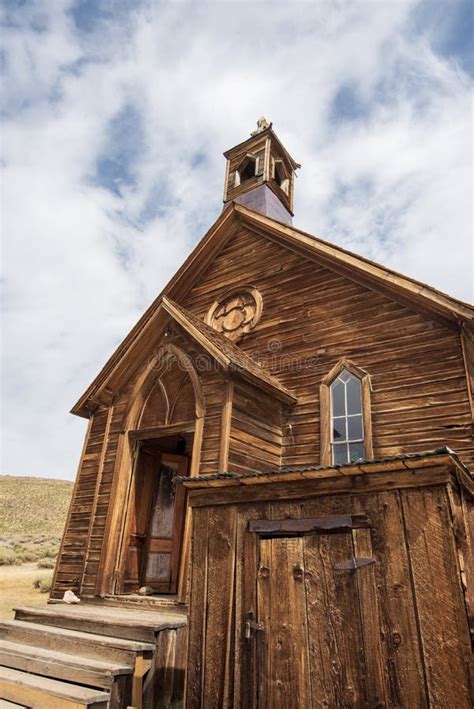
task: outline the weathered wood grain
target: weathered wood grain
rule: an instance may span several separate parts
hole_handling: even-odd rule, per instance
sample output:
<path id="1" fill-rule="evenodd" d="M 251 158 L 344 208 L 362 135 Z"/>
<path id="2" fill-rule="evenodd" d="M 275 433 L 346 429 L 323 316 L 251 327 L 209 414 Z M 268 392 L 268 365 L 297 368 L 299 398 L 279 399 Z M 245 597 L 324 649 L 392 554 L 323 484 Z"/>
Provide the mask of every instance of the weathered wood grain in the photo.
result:
<path id="1" fill-rule="evenodd" d="M 234 624 L 235 560 L 235 527 L 236 517 L 235 510 L 230 511 L 216 508 L 209 510 L 208 523 L 207 591 L 207 606 L 206 635 L 213 640 L 206 643 L 204 653 L 205 678 L 203 689 L 203 699 L 206 706 L 211 707 L 226 706 L 233 693 L 233 669 L 232 665 Z"/>
<path id="2" fill-rule="evenodd" d="M 419 623 L 430 704 L 438 706 L 470 707 L 473 699 L 471 694 L 472 682 L 469 669 L 471 658 L 468 637 L 468 623 L 464 605 L 459 568 L 456 559 L 445 489 L 437 488 L 429 491 L 401 491 L 405 529 Z"/>
<path id="3" fill-rule="evenodd" d="M 191 544 L 191 567 L 193 571 L 191 578 L 189 617 L 188 657 L 186 679 L 186 706 L 190 709 L 198 709 L 202 706 L 203 686 L 205 667 L 204 659 L 207 633 L 207 585 L 208 573 L 207 560 L 208 538 L 208 509 L 193 510 L 193 524 Z"/>

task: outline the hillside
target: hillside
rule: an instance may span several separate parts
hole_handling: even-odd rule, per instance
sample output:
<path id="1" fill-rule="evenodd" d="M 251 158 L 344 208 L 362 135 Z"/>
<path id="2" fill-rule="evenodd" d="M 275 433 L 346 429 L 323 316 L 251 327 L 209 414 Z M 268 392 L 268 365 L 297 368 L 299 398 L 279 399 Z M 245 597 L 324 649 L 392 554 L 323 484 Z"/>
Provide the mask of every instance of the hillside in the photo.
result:
<path id="1" fill-rule="evenodd" d="M 22 536 L 32 538 L 39 537 L 60 538 L 62 534 L 73 486 L 73 482 L 35 477 L 21 477 L 0 475 L 0 538 L 4 541 L 9 538 Z"/>
<path id="2" fill-rule="evenodd" d="M 66 517 L 73 486 L 72 482 L 33 477 L 0 476 L 0 620 L 13 617 L 12 608 L 16 605 L 46 604 L 51 583 L 52 575 Z"/>

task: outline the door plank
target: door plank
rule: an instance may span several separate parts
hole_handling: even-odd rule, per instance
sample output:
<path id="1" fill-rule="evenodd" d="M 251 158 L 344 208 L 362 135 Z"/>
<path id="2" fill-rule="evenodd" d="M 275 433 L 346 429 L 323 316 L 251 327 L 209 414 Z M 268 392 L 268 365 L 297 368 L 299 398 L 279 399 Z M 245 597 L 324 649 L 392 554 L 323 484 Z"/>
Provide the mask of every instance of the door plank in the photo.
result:
<path id="1" fill-rule="evenodd" d="M 354 500 L 352 510 L 366 512 L 373 523 L 372 542 L 372 554 L 376 561 L 374 568 L 379 604 L 379 612 L 382 634 L 382 647 L 386 669 L 387 689 L 389 706 L 405 707 L 427 707 L 428 700 L 415 606 L 409 571 L 409 566 L 399 491 L 392 491 L 373 495 L 358 495 Z"/>
<path id="2" fill-rule="evenodd" d="M 207 609 L 206 605 L 208 569 L 207 565 L 208 537 L 208 508 L 193 510 L 193 532 L 191 548 L 191 564 L 193 571 L 191 580 L 190 597 L 189 624 L 188 657 L 193 659 L 188 665 L 186 676 L 186 706 L 190 709 L 199 709 L 203 704 L 202 694 L 203 690 L 203 678 L 205 670 L 205 652 Z"/>
<path id="3" fill-rule="evenodd" d="M 254 709 L 257 705 L 258 664 L 257 659 L 257 638 L 245 639 L 244 634 L 245 623 L 249 613 L 255 618 L 257 617 L 257 574 L 259 542 L 257 536 L 248 530 L 248 521 L 269 517 L 269 505 L 264 505 L 248 505 L 242 506 L 238 509 L 236 526 L 236 551 L 235 640 L 234 695 L 234 706 L 244 709 Z M 264 638 L 258 638 L 260 650 Z"/>
<path id="4" fill-rule="evenodd" d="M 362 632 L 358 608 L 358 590 L 354 571 L 335 571 L 334 566 L 352 557 L 352 541 L 349 533 L 307 536 L 304 540 L 306 599 L 307 603 L 310 667 L 313 695 L 316 707 L 364 707 L 366 702 L 365 669 L 362 653 Z"/>
<path id="5" fill-rule="evenodd" d="M 261 541 L 262 556 L 259 571 L 259 621 L 264 623 L 265 643 L 265 669 L 261 673 L 263 695 L 258 706 L 286 709 L 290 706 L 297 706 L 302 709 L 311 709 L 311 692 L 307 659 L 307 638 L 303 551 L 303 538 L 281 538 Z M 268 574 L 269 584 L 264 577 Z M 268 554 L 270 554 L 270 563 L 268 566 Z"/>
<path id="6" fill-rule="evenodd" d="M 355 573 L 359 591 L 359 603 L 361 619 L 364 650 L 367 672 L 367 687 L 370 705 L 380 707 L 387 706 L 385 671 L 381 642 L 381 632 L 374 564 L 369 564 L 360 567 Z M 360 529 L 352 530 L 352 538 L 354 546 L 354 557 L 372 558 L 372 548 L 370 534 L 370 529 Z"/>
<path id="7" fill-rule="evenodd" d="M 251 640 L 254 648 L 258 642 L 263 651 L 258 655 L 254 651 L 253 658 L 256 663 L 255 672 L 257 679 L 256 697 L 258 695 L 258 708 L 263 709 L 271 706 L 270 679 L 272 675 L 272 653 L 270 649 L 272 645 L 272 623 L 274 615 L 272 611 L 272 604 L 273 578 L 274 570 L 272 566 L 272 539 L 261 539 L 259 545 L 259 554 L 257 576 L 257 599 L 258 621 L 264 625 L 263 639 L 257 637 Z"/>
<path id="8" fill-rule="evenodd" d="M 415 596 L 417 604 L 430 703 L 434 706 L 448 706 L 464 709 L 472 706 L 472 679 L 469 668 L 472 658 L 469 646 L 469 635 L 460 575 L 450 528 L 446 490 L 440 487 L 429 490 L 401 492 L 402 503 Z"/>
<path id="9" fill-rule="evenodd" d="M 213 707 L 228 706 L 228 698 L 232 691 L 230 678 L 231 654 L 231 640 L 234 630 L 234 617 L 235 529 L 236 509 L 214 508 L 209 510 L 208 525 L 208 541 L 207 612 L 206 635 L 213 640 L 205 645 L 205 656 L 204 706 Z"/>

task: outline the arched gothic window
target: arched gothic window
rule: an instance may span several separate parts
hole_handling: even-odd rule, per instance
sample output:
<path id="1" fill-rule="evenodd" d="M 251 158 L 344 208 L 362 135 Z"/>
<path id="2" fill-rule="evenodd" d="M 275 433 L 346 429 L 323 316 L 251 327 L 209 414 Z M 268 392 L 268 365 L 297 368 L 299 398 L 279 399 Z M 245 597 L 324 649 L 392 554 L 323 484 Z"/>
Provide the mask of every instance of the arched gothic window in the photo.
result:
<path id="1" fill-rule="evenodd" d="M 320 394 L 321 398 L 321 461 L 323 465 L 343 465 L 362 460 L 372 459 L 372 441 L 370 403 L 370 382 L 368 374 L 346 360 L 341 360 L 322 382 Z"/>
<path id="2" fill-rule="evenodd" d="M 331 394 L 331 436 L 332 462 L 339 465 L 364 459 L 364 431 L 362 409 L 362 396 L 360 380 L 344 368 L 330 386 Z"/>

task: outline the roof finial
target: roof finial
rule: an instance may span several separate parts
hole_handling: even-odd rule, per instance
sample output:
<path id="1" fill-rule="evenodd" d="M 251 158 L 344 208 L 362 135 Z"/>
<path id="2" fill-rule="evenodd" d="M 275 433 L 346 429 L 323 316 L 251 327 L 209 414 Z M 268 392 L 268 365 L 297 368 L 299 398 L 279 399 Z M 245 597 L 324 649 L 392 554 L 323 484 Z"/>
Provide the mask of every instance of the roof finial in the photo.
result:
<path id="1" fill-rule="evenodd" d="M 254 136 L 266 130 L 267 129 L 272 127 L 272 123 L 267 121 L 267 120 L 263 115 L 261 118 L 257 120 L 257 129 L 251 132 L 251 136 Z"/>

